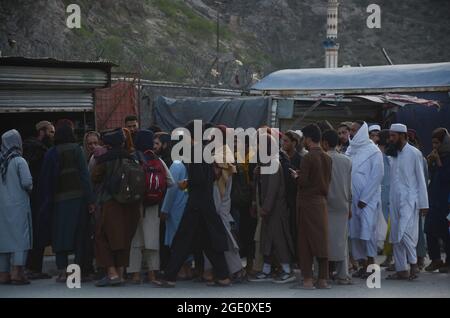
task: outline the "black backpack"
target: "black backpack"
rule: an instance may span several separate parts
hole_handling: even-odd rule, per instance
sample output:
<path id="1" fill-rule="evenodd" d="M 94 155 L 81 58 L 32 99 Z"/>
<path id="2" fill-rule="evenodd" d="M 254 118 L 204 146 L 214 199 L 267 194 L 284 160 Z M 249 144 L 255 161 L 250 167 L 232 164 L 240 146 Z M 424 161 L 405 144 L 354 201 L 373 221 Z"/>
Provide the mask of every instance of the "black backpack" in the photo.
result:
<path id="1" fill-rule="evenodd" d="M 108 162 L 109 166 L 107 166 L 108 176 L 109 176 L 106 187 L 107 190 L 117 202 L 124 204 L 134 203 L 143 200 L 145 189 L 145 175 L 144 170 L 138 161 L 132 159 L 124 158 L 122 159 L 117 159 L 111 162 Z"/>

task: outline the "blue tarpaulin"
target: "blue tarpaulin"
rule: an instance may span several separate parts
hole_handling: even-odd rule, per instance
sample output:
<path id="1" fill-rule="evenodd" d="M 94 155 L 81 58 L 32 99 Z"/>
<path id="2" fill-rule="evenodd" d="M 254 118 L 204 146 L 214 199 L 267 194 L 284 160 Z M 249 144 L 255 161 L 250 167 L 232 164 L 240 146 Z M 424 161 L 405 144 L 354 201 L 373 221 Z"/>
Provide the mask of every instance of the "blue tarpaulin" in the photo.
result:
<path id="1" fill-rule="evenodd" d="M 222 124 L 232 128 L 241 128 L 246 129 L 252 127 L 260 127 L 268 124 L 268 117 L 271 98 L 267 97 L 250 97 L 228 98 L 199 98 L 175 99 L 160 96 L 156 98 L 153 111 L 155 123 L 166 131 L 171 131 L 179 127 L 183 127 L 190 121 L 198 119 L 206 123 Z"/>
<path id="2" fill-rule="evenodd" d="M 439 92 L 429 92 L 427 93 L 416 93 L 412 95 L 422 98 L 432 100 L 439 101 L 441 105 L 439 109 L 435 107 L 425 107 L 421 105 L 409 105 L 400 108 L 396 116 L 398 122 L 402 123 L 408 126 L 408 128 L 416 130 L 422 145 L 422 152 L 427 156 L 431 151 L 431 135 L 434 130 L 441 127 L 446 128 L 450 131 L 450 98 L 449 93 Z"/>

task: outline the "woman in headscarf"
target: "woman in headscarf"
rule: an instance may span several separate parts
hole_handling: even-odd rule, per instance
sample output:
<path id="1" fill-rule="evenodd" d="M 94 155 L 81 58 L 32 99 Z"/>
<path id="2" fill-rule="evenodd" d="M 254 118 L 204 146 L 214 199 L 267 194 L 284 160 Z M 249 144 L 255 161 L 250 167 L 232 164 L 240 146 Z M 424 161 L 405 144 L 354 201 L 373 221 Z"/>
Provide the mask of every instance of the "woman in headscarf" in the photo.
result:
<path id="1" fill-rule="evenodd" d="M 88 164 L 94 155 L 95 148 L 99 147 L 100 145 L 100 135 L 98 132 L 94 131 L 90 131 L 85 134 L 83 145 L 85 154 Z"/>
<path id="2" fill-rule="evenodd" d="M 428 157 L 428 161 L 430 173 L 429 196 L 430 207 L 426 216 L 424 229 L 426 236 L 429 258 L 433 261 L 425 270 L 431 272 L 438 270 L 441 272 L 448 272 L 450 265 L 450 240 L 447 217 L 449 213 L 448 205 L 448 201 L 450 190 L 450 137 L 446 128 L 437 128 L 432 135 L 432 142 L 433 150 Z M 442 239 L 446 256 L 445 264 L 441 258 L 440 243 Z"/>
<path id="3" fill-rule="evenodd" d="M 160 257 L 159 253 L 160 247 L 160 239 L 159 232 L 160 228 L 159 209 L 159 204 L 148 206 L 140 205 L 141 212 L 140 219 L 131 245 L 130 258 L 130 263 L 127 272 L 133 275 L 130 282 L 138 284 L 142 282 L 140 275 L 143 261 L 147 266 L 149 282 L 154 282 L 156 278 L 155 274 L 160 268 Z M 174 184 L 170 171 L 163 161 L 153 152 L 153 145 L 154 137 L 153 132 L 146 130 L 141 130 L 136 133 L 135 143 L 136 151 L 136 156 L 142 164 L 151 160 L 159 160 L 165 170 L 166 183 L 169 188 Z"/>
<path id="4" fill-rule="evenodd" d="M 17 285 L 29 284 L 29 282 L 24 274 L 23 270 L 26 260 L 28 252 L 31 248 L 32 234 L 31 211 L 29 195 L 33 187 L 31 174 L 27 163 L 22 156 L 22 140 L 20 134 L 15 130 L 11 130 L 2 135 L 2 141 L 0 159 L 0 272 L 0 284 L 4 284 L 11 283 Z"/>
<path id="5" fill-rule="evenodd" d="M 134 235 L 140 218 L 140 208 L 141 202 L 122 204 L 115 200 L 111 194 L 107 189 L 109 180 L 114 172 L 112 169 L 119 164 L 123 164 L 124 160 L 135 160 L 125 147 L 125 138 L 123 130 L 119 129 L 109 131 L 102 133 L 102 140 L 108 151 L 96 159 L 96 164 L 92 170 L 91 177 L 95 187 L 101 189 L 97 197 L 97 203 L 99 208 L 95 234 L 95 248 L 97 266 L 105 269 L 107 273 L 105 277 L 96 283 L 96 287 L 103 287 L 119 285 L 123 283 L 123 278 L 124 270 L 129 264 L 129 260 L 131 244 Z"/>
<path id="6" fill-rule="evenodd" d="M 44 159 L 39 187 L 41 202 L 39 213 L 38 229 L 40 241 L 37 246 L 43 247 L 51 245 L 56 257 L 56 263 L 59 274 L 57 278 L 57 282 L 65 283 L 67 275 L 68 257 L 70 253 L 75 252 L 75 263 L 81 266 L 83 261 L 82 256 L 85 251 L 88 235 L 85 230 L 89 221 L 89 214 L 95 210 L 94 198 L 85 156 L 83 150 L 76 142 L 73 127 L 70 121 L 61 121 L 57 126 L 55 137 L 55 146 L 48 151 Z"/>

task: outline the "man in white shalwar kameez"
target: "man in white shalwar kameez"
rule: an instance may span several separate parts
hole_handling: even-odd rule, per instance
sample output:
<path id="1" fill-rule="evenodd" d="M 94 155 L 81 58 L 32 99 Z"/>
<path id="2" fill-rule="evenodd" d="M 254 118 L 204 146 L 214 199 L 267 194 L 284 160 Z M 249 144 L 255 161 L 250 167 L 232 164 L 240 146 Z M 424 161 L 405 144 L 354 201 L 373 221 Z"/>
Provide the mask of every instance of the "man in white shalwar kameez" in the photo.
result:
<path id="1" fill-rule="evenodd" d="M 352 124 L 351 132 L 352 138 L 348 149 L 346 153 L 352 160 L 352 217 L 349 223 L 349 231 L 351 242 L 351 249 L 353 258 L 358 261 L 361 267 L 359 271 L 352 276 L 356 277 L 366 277 L 369 275 L 366 270 L 367 266 L 374 263 L 374 259 L 377 254 L 377 224 L 381 199 L 381 184 L 384 173 L 383 155 L 377 146 L 369 139 L 368 126 L 366 122 L 356 122 Z"/>
<path id="2" fill-rule="evenodd" d="M 398 152 L 396 157 L 393 157 L 391 166 L 390 197 L 391 228 L 390 239 L 393 245 L 393 249 L 396 273 L 387 277 L 390 279 L 416 279 L 418 274 L 416 248 L 418 241 L 418 237 L 419 219 L 420 213 L 426 213 L 429 206 L 428 198 L 427 187 L 423 171 L 423 157 L 420 151 L 408 143 L 407 134 L 407 126 L 400 124 L 393 124 L 390 130 L 390 143 L 396 146 Z M 408 273 L 408 264 L 410 264 L 410 269 Z"/>

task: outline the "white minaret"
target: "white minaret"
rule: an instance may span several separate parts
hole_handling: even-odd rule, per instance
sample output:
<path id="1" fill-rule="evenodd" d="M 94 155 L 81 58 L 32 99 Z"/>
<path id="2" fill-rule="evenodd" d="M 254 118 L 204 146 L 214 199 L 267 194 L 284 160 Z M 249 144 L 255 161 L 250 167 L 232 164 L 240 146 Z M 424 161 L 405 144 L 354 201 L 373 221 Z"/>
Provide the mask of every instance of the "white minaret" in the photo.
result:
<path id="1" fill-rule="evenodd" d="M 338 58 L 339 44 L 337 43 L 338 31 L 338 8 L 339 4 L 338 0 L 328 0 L 327 17 L 327 38 L 323 43 L 325 50 L 325 68 L 338 68 Z"/>

